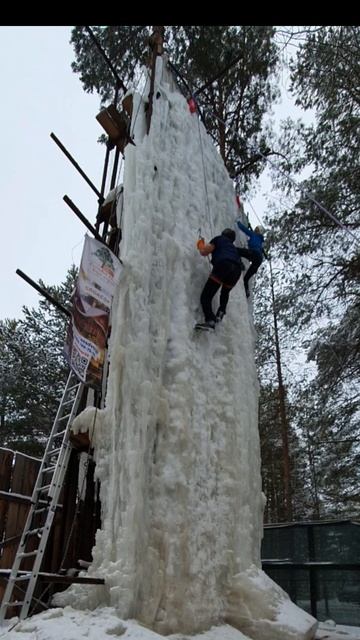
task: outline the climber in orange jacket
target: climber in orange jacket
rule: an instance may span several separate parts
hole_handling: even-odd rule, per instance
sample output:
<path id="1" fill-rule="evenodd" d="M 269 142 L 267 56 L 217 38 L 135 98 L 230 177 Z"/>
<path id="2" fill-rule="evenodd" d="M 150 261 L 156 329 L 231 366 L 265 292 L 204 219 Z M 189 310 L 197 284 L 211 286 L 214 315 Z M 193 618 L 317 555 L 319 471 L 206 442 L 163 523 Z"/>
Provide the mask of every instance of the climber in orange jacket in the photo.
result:
<path id="1" fill-rule="evenodd" d="M 225 314 L 230 292 L 240 278 L 241 272 L 244 267 L 240 256 L 239 249 L 233 245 L 236 236 L 235 231 L 229 228 L 225 228 L 220 235 L 215 237 L 206 245 L 204 238 L 200 238 L 197 242 L 197 248 L 202 256 L 206 256 L 211 254 L 212 271 L 202 291 L 200 299 L 201 304 L 205 318 L 205 322 L 196 324 L 196 328 L 207 330 L 215 328 L 215 324 L 222 319 Z M 213 313 L 212 304 L 212 300 L 216 293 L 221 286 L 220 299 L 220 304 L 216 314 Z"/>

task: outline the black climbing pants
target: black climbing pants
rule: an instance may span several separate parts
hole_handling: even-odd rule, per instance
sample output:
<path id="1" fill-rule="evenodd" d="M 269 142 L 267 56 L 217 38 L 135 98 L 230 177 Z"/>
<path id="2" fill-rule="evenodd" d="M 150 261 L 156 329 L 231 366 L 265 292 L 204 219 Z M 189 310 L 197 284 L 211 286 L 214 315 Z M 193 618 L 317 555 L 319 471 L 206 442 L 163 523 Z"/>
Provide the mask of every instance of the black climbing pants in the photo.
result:
<path id="1" fill-rule="evenodd" d="M 220 298 L 220 310 L 225 313 L 231 289 L 236 285 L 240 277 L 243 266 L 242 264 L 227 260 L 219 263 L 214 267 L 205 285 L 201 294 L 200 300 L 203 311 L 205 317 L 205 321 L 216 320 L 216 317 L 212 309 L 212 300 L 220 287 L 221 287 Z"/>
<path id="2" fill-rule="evenodd" d="M 248 284 L 249 280 L 257 271 L 262 262 L 263 258 L 260 252 L 244 248 L 239 248 L 239 254 L 249 260 L 251 263 L 244 276 L 244 284 L 246 289 L 248 288 Z"/>

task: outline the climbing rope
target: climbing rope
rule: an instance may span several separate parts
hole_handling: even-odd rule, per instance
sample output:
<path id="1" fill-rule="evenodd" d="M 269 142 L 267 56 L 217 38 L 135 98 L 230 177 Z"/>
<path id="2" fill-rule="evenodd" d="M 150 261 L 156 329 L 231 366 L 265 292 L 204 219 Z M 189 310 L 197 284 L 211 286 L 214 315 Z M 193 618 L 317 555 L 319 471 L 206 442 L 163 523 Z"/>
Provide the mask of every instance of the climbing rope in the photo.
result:
<path id="1" fill-rule="evenodd" d="M 194 93 L 188 83 L 184 78 L 176 67 L 168 60 L 168 66 L 181 81 L 186 89 L 188 105 L 191 99 L 196 108 L 196 112 L 200 115 L 197 118 L 198 130 L 203 172 L 204 185 L 206 204 L 206 211 L 209 222 L 210 232 L 212 238 L 214 234 L 213 223 L 210 208 L 205 166 L 204 157 L 204 153 L 201 134 L 200 123 L 200 118 L 203 123 L 206 131 L 206 125 L 205 120 L 195 96 L 196 92 Z M 198 231 L 199 238 L 202 237 L 201 226 Z"/>
<path id="2" fill-rule="evenodd" d="M 200 117 L 206 129 L 205 120 L 199 105 L 196 100 L 193 92 L 188 83 L 184 78 L 179 71 L 172 62 L 168 59 L 168 66 L 175 76 L 177 76 L 184 85 L 186 92 L 182 91 L 176 77 L 175 80 L 180 90 L 188 102 L 191 98 L 196 105 Z M 215 138 L 212 136 L 215 141 L 216 142 Z"/>
<path id="3" fill-rule="evenodd" d="M 208 217 L 210 232 L 212 238 L 214 233 L 213 227 L 213 223 L 210 208 L 208 192 L 207 185 L 206 172 L 205 168 L 204 155 L 202 140 L 201 135 L 200 122 L 199 118 L 197 118 L 199 138 L 200 147 L 202 163 L 203 171 L 204 186 L 206 202 L 206 212 Z"/>
<path id="4" fill-rule="evenodd" d="M 257 213 L 252 204 L 250 200 L 248 200 L 249 205 L 253 211 L 253 212 L 260 224 L 260 225 L 264 227 L 265 226 L 261 218 Z"/>

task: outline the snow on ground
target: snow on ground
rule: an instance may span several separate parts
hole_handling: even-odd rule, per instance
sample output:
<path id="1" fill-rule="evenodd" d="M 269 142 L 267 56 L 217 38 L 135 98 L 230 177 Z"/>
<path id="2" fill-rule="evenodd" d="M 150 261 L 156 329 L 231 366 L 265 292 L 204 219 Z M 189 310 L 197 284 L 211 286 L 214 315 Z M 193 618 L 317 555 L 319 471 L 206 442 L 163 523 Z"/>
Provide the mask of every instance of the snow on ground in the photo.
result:
<path id="1" fill-rule="evenodd" d="M 0 638 L 5 636 L 7 640 L 19 640 L 19 632 L 22 640 L 79 640 L 86 637 L 90 640 L 109 640 L 109 636 L 120 637 L 124 640 L 154 640 L 165 637 L 152 631 L 132 620 L 123 621 L 118 617 L 114 608 L 110 607 L 98 608 L 92 611 L 87 610 L 83 611 L 74 610 L 70 605 L 63 608 L 56 608 L 34 616 L 13 626 L 16 619 L 9 621 L 9 632 L 5 627 L 0 630 Z M 223 625 L 219 627 L 215 627 L 204 633 L 191 636 L 192 640 L 248 640 L 247 636 L 228 625 Z M 166 636 L 172 640 L 187 640 L 190 636 L 177 634 Z"/>
<path id="2" fill-rule="evenodd" d="M 0 627 L 0 637 L 9 640 L 80 640 L 84 638 L 91 640 L 108 640 L 112 637 L 120 637 L 124 640 L 154 640 L 165 637 L 146 628 L 133 620 L 121 620 L 116 613 L 115 609 L 111 607 L 98 608 L 92 611 L 78 611 L 69 606 L 63 608 L 56 608 L 34 616 L 24 621 L 16 623 L 16 617 L 8 622 L 8 626 Z M 214 626 L 209 631 L 191 636 L 179 634 L 165 636 L 170 640 L 252 640 L 239 631 L 228 625 Z M 360 628 L 340 625 L 336 626 L 331 621 L 324 623 L 320 623 L 316 636 L 316 640 L 360 640 Z"/>
<path id="3" fill-rule="evenodd" d="M 332 621 L 328 621 L 319 624 L 319 627 L 316 636 L 315 635 L 316 640 L 360 640 L 360 627 L 347 626 L 341 625 L 336 625 Z"/>

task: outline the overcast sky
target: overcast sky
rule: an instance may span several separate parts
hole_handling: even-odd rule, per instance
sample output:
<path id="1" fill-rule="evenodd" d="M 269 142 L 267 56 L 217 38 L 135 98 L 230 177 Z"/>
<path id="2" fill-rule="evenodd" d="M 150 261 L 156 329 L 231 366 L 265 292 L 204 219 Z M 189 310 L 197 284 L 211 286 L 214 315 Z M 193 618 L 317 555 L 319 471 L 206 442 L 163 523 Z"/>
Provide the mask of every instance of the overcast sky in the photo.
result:
<path id="1" fill-rule="evenodd" d="M 100 191 L 105 148 L 96 141 L 103 131 L 95 117 L 99 110 L 100 99 L 97 95 L 84 93 L 78 75 L 72 72 L 73 49 L 70 43 L 71 27 L 28 27 L 2 27 L 0 29 L 0 46 L 2 98 L 0 104 L 1 140 L 0 173 L 1 211 L 1 267 L 0 274 L 1 290 L 0 318 L 21 316 L 21 305 L 37 306 L 40 295 L 14 272 L 19 268 L 37 282 L 40 277 L 48 284 L 58 284 L 64 280 L 71 263 L 79 264 L 85 228 L 63 201 L 63 195 L 67 194 L 93 223 L 97 212 L 97 197 L 51 138 L 49 133 L 54 132 Z"/>
<path id="2" fill-rule="evenodd" d="M 98 208 L 97 197 L 51 138 L 49 133 L 54 132 L 100 191 L 105 152 L 105 147 L 96 141 L 103 131 L 96 118 L 101 102 L 97 95 L 84 92 L 78 75 L 72 72 L 70 63 L 74 60 L 73 47 L 69 44 L 72 27 L 46 26 L 1 27 L 0 31 L 1 76 L 2 98 L 0 105 L 1 127 L 0 183 L 2 218 L 0 288 L 0 318 L 20 318 L 22 305 L 37 306 L 40 295 L 15 273 L 18 267 L 35 281 L 41 278 L 49 285 L 62 283 L 72 262 L 79 266 L 85 228 L 75 215 L 62 200 L 66 193 L 93 224 Z M 261 178 L 259 196 L 250 202 L 260 217 L 264 215 L 265 199 L 260 195 L 271 191 L 269 179 Z M 287 78 L 283 75 L 280 80 L 285 106 L 281 107 L 281 115 L 288 115 L 292 103 L 286 90 Z M 245 208 L 253 225 L 263 221 L 255 217 L 253 209 L 245 201 Z"/>

